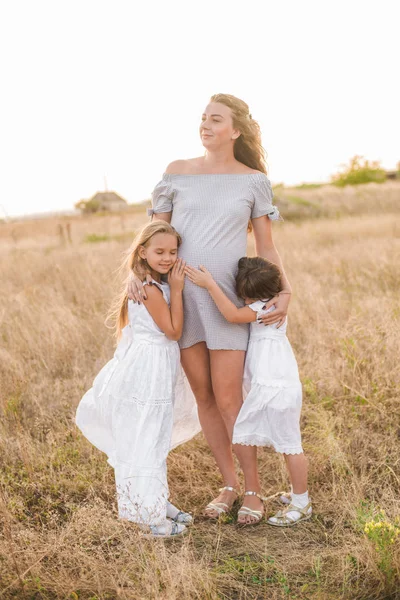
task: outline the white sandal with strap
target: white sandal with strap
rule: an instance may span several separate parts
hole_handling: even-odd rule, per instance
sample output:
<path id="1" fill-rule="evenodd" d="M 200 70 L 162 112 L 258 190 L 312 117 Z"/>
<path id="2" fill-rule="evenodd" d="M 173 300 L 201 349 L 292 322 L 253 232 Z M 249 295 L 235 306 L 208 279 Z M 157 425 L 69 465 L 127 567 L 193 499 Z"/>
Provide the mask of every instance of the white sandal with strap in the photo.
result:
<path id="1" fill-rule="evenodd" d="M 312 505 L 311 501 L 303 508 L 297 507 L 291 503 L 282 510 L 278 511 L 274 516 L 267 519 L 267 524 L 278 527 L 290 527 L 295 525 L 303 521 L 309 520 L 312 515 Z M 296 512 L 301 515 L 297 518 L 287 515 L 291 512 Z M 276 521 L 272 521 L 271 518 L 277 519 Z"/>
<path id="2" fill-rule="evenodd" d="M 205 514 L 207 510 L 212 511 L 218 512 L 216 517 L 206 514 L 207 517 L 211 519 L 218 519 L 222 514 L 226 514 L 233 508 L 226 503 L 220 502 L 210 502 L 205 508 Z M 240 493 L 236 489 L 231 486 L 225 486 L 219 489 L 220 492 L 227 490 L 226 491 L 234 492 L 237 496 Z"/>
<path id="3" fill-rule="evenodd" d="M 244 526 L 255 525 L 260 523 L 263 517 L 264 511 L 254 510 L 249 508 L 243 505 L 238 512 L 238 517 L 241 516 L 251 517 L 253 520 L 248 523 L 244 522 L 239 522 L 238 520 L 238 525 Z M 258 493 L 253 491 L 245 491 L 243 496 L 255 496 L 259 498 L 263 502 L 269 499 L 262 496 Z"/>
<path id="4" fill-rule="evenodd" d="M 279 495 L 280 493 L 278 500 L 283 504 L 287 505 L 291 504 L 292 498 L 292 493 L 290 492 L 280 492 Z"/>
<path id="5" fill-rule="evenodd" d="M 141 533 L 141 537 L 149 539 L 161 538 L 163 539 L 167 538 L 171 538 L 183 535 L 188 531 L 184 524 L 181 524 L 167 519 L 165 525 L 158 526 L 156 525 L 151 525 L 147 527 L 143 526 L 142 529 L 145 530 Z"/>
<path id="6" fill-rule="evenodd" d="M 189 513 L 180 510 L 167 500 L 167 518 L 175 523 L 179 523 L 187 525 L 191 525 L 193 522 L 193 516 Z"/>

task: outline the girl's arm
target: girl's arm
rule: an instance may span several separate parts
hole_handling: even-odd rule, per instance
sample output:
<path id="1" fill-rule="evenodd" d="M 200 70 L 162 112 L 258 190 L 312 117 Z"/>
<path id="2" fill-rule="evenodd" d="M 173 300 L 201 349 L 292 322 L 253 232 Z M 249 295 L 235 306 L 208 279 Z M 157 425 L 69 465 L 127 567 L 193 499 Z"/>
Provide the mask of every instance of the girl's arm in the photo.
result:
<path id="1" fill-rule="evenodd" d="M 238 308 L 231 301 L 224 293 L 213 279 L 211 274 L 204 266 L 200 266 L 200 270 L 194 268 L 186 265 L 186 273 L 190 281 L 203 288 L 207 289 L 218 308 L 227 321 L 234 323 L 249 323 L 255 321 L 257 318 L 257 313 L 248 307 Z"/>
<path id="2" fill-rule="evenodd" d="M 265 325 L 269 325 L 273 323 L 278 323 L 278 328 L 284 323 L 287 313 L 292 291 L 292 289 L 283 267 L 282 261 L 273 242 L 272 235 L 272 222 L 268 217 L 264 216 L 258 218 L 252 219 L 253 230 L 257 255 L 267 259 L 277 265 L 281 271 L 282 281 L 282 290 L 279 295 L 269 301 L 266 305 L 266 310 L 273 304 L 277 308 L 272 312 L 260 316 L 261 320 Z"/>
<path id="3" fill-rule="evenodd" d="M 183 308 L 182 293 L 184 285 L 185 267 L 185 263 L 182 259 L 178 259 L 169 274 L 170 294 L 170 308 L 158 287 L 154 285 L 148 286 L 147 297 L 144 304 L 157 326 L 161 329 L 168 339 L 175 341 L 179 340 L 182 334 L 183 324 Z"/>

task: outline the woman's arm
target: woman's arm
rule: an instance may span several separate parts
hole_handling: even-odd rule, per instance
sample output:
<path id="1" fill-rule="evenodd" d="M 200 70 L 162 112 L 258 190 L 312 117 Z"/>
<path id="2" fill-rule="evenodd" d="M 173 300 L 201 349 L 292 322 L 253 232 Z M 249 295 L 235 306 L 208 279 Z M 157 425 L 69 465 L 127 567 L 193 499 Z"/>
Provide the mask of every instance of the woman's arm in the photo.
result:
<path id="1" fill-rule="evenodd" d="M 262 316 L 261 320 L 266 325 L 277 323 L 279 328 L 285 320 L 291 296 L 292 290 L 290 283 L 285 273 L 282 261 L 274 244 L 272 237 L 272 222 L 268 217 L 263 216 L 252 220 L 253 231 L 255 240 L 256 251 L 257 255 L 262 257 L 277 265 L 281 271 L 282 281 L 282 291 L 265 305 L 267 310 L 273 303 L 277 309 Z"/>
<path id="2" fill-rule="evenodd" d="M 207 289 L 218 308 L 226 320 L 232 323 L 249 323 L 255 321 L 258 314 L 248 307 L 238 308 L 231 301 L 220 288 L 212 277 L 211 273 L 203 266 L 200 266 L 200 270 L 194 268 L 186 265 L 186 273 L 190 281 L 203 288 Z"/>

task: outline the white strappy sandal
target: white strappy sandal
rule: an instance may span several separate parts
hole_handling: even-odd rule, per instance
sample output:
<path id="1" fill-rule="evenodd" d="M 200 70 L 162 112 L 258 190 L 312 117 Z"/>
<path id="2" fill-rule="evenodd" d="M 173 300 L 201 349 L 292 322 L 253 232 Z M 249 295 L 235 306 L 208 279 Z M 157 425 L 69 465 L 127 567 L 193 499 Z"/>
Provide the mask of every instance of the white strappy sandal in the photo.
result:
<path id="1" fill-rule="evenodd" d="M 310 499 L 308 504 L 303 508 L 297 507 L 291 503 L 286 506 L 283 510 L 279 511 L 272 517 L 275 521 L 271 521 L 271 517 L 267 519 L 267 524 L 277 527 L 291 527 L 303 521 L 309 520 L 312 516 L 312 504 Z M 291 512 L 297 512 L 300 516 L 296 518 L 287 515 Z"/>
<path id="2" fill-rule="evenodd" d="M 148 539 L 154 539 L 158 538 L 163 539 L 176 537 L 184 535 L 188 531 L 187 527 L 183 524 L 182 524 L 169 520 L 166 521 L 166 526 L 151 525 L 147 527 L 143 527 L 143 532 L 141 532 L 141 537 Z"/>
<path id="3" fill-rule="evenodd" d="M 193 522 L 193 516 L 189 513 L 180 510 L 167 500 L 167 510 L 166 514 L 168 519 L 176 523 L 179 523 L 187 525 L 191 525 Z"/>
<path id="4" fill-rule="evenodd" d="M 226 514 L 231 511 L 232 507 L 225 503 L 221 502 L 210 502 L 205 508 L 205 516 L 211 519 L 218 519 L 221 515 Z M 234 492 L 238 497 L 239 492 L 231 486 L 225 486 L 219 489 L 220 492 L 225 490 L 227 491 Z M 208 514 L 207 513 L 208 510 L 217 512 L 217 516 L 215 517 Z"/>
<path id="5" fill-rule="evenodd" d="M 238 516 L 248 516 L 253 519 L 250 523 L 242 522 L 237 522 L 238 525 L 243 526 L 248 526 L 255 525 L 260 523 L 264 514 L 264 511 L 254 510 L 249 508 L 243 505 L 238 512 Z M 268 500 L 268 498 L 262 496 L 258 493 L 253 491 L 245 491 L 243 496 L 257 496 L 260 500 L 264 502 Z"/>

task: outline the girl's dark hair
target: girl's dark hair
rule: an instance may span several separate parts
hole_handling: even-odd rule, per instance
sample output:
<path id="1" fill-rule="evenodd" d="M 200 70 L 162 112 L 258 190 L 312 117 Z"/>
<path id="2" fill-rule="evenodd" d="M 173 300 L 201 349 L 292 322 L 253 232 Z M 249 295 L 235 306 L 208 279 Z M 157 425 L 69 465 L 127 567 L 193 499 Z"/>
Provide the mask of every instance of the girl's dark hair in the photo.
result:
<path id="1" fill-rule="evenodd" d="M 236 278 L 236 293 L 241 298 L 245 298 L 261 300 L 266 300 L 271 298 L 278 294 L 282 289 L 281 272 L 277 265 L 261 257 L 242 257 L 238 263 L 238 272 Z"/>

